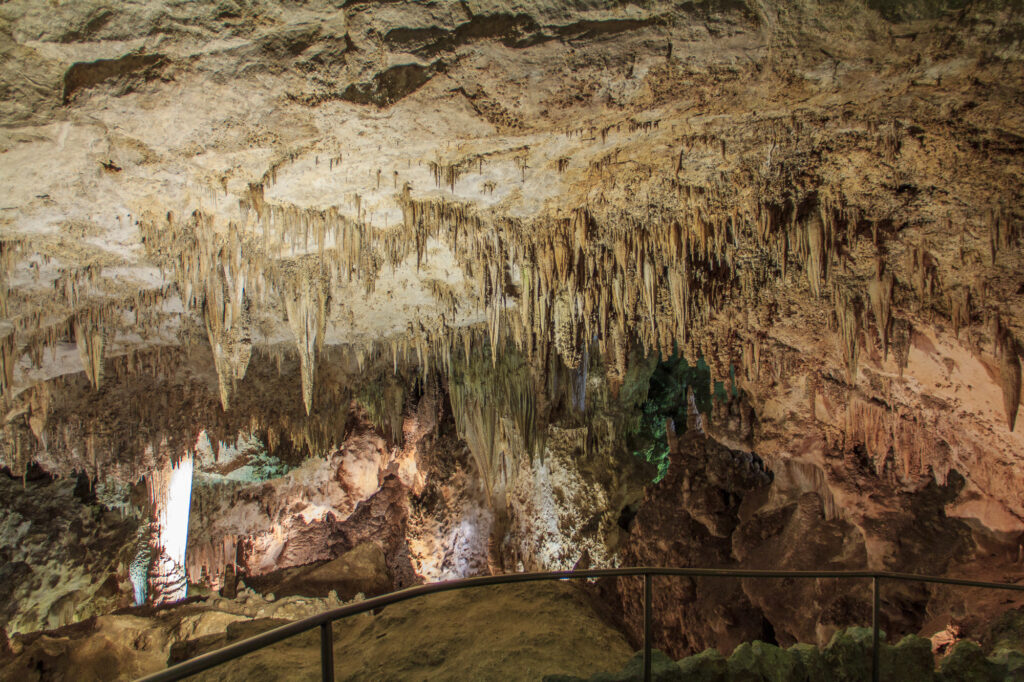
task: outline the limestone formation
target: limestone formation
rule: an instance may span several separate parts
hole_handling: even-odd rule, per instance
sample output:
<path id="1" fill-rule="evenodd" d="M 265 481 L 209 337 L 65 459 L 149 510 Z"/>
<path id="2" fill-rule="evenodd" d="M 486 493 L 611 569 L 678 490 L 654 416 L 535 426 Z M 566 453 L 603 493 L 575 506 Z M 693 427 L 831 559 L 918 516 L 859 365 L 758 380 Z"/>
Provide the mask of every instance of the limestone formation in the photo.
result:
<path id="1" fill-rule="evenodd" d="M 333 560 L 371 539 L 383 555 L 393 586 L 487 572 L 662 561 L 705 565 L 874 568 L 1016 578 L 1024 520 L 1024 433 L 1018 428 L 1024 331 L 1023 15 L 1011 0 L 852 0 L 842 3 L 537 1 L 283 3 L 278 0 L 114 3 L 11 0 L 0 5 L 0 468 L 10 481 L 79 476 L 96 491 L 95 514 L 121 514 L 153 539 L 77 589 L 52 588 L 64 606 L 23 588 L 5 623 L 43 627 L 89 617 L 128 598 L 129 575 L 150 604 L 224 587 L 227 566 L 245 585 L 277 571 Z M 759 638 L 820 645 L 862 615 L 865 592 L 830 598 L 824 581 L 793 589 L 788 604 L 767 588 L 737 581 L 716 592 L 697 580 L 665 591 L 663 645 L 673 657 Z M 939 588 L 894 591 L 884 618 L 912 634 L 963 611 L 962 599 Z M 595 588 L 630 633 L 638 626 L 637 604 L 619 582 Z M 708 664 L 754 670 L 757 657 L 797 664 L 768 646 Z M 172 472 L 192 465 L 188 503 L 168 518 Z M 70 561 L 87 573 L 104 563 Z"/>

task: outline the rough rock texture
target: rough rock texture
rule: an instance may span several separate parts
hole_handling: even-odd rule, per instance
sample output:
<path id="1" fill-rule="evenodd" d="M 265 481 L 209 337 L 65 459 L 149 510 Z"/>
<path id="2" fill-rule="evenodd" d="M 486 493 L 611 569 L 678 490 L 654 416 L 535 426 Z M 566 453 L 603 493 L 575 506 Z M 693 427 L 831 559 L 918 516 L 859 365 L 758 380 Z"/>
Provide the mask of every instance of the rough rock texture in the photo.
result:
<path id="1" fill-rule="evenodd" d="M 822 650 L 803 644 L 784 649 L 759 641 L 744 643 L 726 659 L 713 648 L 675 662 L 659 650 L 652 651 L 652 679 L 661 682 L 814 682 L 819 680 L 866 681 L 871 679 L 871 631 L 864 628 L 851 628 L 838 632 Z M 930 682 L 934 680 L 998 680 L 1017 679 L 1005 665 L 986 657 L 975 643 L 963 642 L 941 663 L 938 672 L 927 639 L 907 635 L 895 646 L 883 644 L 879 652 L 880 679 L 912 682 Z M 629 682 L 642 679 L 642 654 L 637 654 L 619 673 L 600 673 L 589 678 L 589 682 Z M 544 678 L 545 682 L 580 682 L 588 678 L 563 675 L 551 675 Z"/>
<path id="2" fill-rule="evenodd" d="M 213 399 L 230 406 L 250 363 L 249 345 L 298 361 L 302 412 L 316 411 L 324 352 L 343 345 L 353 356 L 448 357 L 457 325 L 485 321 L 490 342 L 505 334 L 527 353 L 556 351 L 570 368 L 578 365 L 579 340 L 597 337 L 600 353 L 614 359 L 629 335 L 649 347 L 704 355 L 719 378 L 733 365 L 758 414 L 763 456 L 821 460 L 831 447 L 864 447 L 876 468 L 906 485 L 956 469 L 969 481 L 959 512 L 1000 531 L 1021 532 L 1019 434 L 1010 430 L 1019 398 L 1019 94 L 1019 18 L 1010 2 L 851 4 L 836 12 L 812 5 L 759 3 L 550 5 L 468 4 L 309 5 L 135 4 L 113 9 L 79 2 L 52 13 L 28 0 L 4 5 L 6 118 L 3 160 L 6 301 L 11 330 L 4 343 L 4 393 L 24 404 L 43 386 L 79 371 L 81 354 L 94 384 L 130 380 L 104 365 L 205 335 L 214 351 L 205 376 L 220 386 Z M 34 407 L 8 418 L 9 457 L 33 457 L 32 425 L 55 452 L 70 446 L 46 435 L 48 408 L 37 395 Z"/>
<path id="3" fill-rule="evenodd" d="M 887 546 L 885 569 L 914 573 L 986 575 L 991 580 L 1007 580 L 1004 569 L 1017 570 L 1016 565 L 974 550 L 966 523 L 943 516 L 942 505 L 957 492 L 930 484 L 913 494 L 893 491 L 851 469 L 843 479 L 878 491 L 867 509 L 836 508 L 826 501 L 820 478 L 797 471 L 766 472 L 763 463 L 750 453 L 730 450 L 696 431 L 689 431 L 674 441 L 667 478 L 649 489 L 635 516 L 621 559 L 627 565 L 734 567 L 806 570 L 860 569 L 866 565 L 870 547 Z M 656 644 L 675 657 L 713 647 L 727 653 L 742 642 L 765 636 L 785 646 L 806 641 L 823 647 L 839 628 L 870 622 L 870 587 L 865 581 L 657 578 L 654 595 Z M 1000 608 L 964 591 L 904 583 L 885 584 L 881 617 L 886 630 L 899 634 L 920 633 L 930 618 L 953 618 L 975 611 L 974 629 Z M 621 578 L 612 591 L 621 604 L 623 616 L 638 643 L 642 619 L 642 587 L 639 579 Z M 1006 594 L 990 594 L 992 600 L 1006 599 Z"/>
<path id="4" fill-rule="evenodd" d="M 219 590 L 226 565 L 235 572 L 250 577 L 332 559 L 366 541 L 372 541 L 383 551 L 395 582 L 388 585 L 404 586 L 416 581 L 410 562 L 406 523 L 410 497 L 421 493 L 433 465 L 437 421 L 435 396 L 424 396 L 407 416 L 399 412 L 399 425 L 404 433 L 400 446 L 391 444 L 370 422 L 368 414 L 357 406 L 340 447 L 292 466 L 268 456 L 260 443 L 253 441 L 215 448 L 200 438 L 200 468 L 191 512 L 188 569 L 191 580 Z"/>
<path id="5" fill-rule="evenodd" d="M 587 448 L 588 428 L 565 429 L 549 425 L 544 456 L 520 459 L 520 470 L 510 494 L 508 537 L 505 542 L 504 561 L 508 570 L 552 570 L 606 566 L 614 563 L 624 536 L 620 523 L 623 510 L 636 502 L 641 492 L 639 464 L 620 452 Z"/>
<path id="6" fill-rule="evenodd" d="M 449 435 L 441 439 L 433 449 L 429 475 L 422 493 L 411 498 L 407 533 L 410 556 L 416 574 L 429 581 L 462 578 L 490 573 L 491 569 L 491 539 L 495 512 L 487 502 L 482 483 L 473 473 L 468 448 Z"/>
<path id="7" fill-rule="evenodd" d="M 584 674 L 620 667 L 632 652 L 621 635 L 596 616 L 585 594 L 569 584 L 551 583 L 536 585 L 497 586 L 442 594 L 390 606 L 379 613 L 359 616 L 334 623 L 336 680 L 424 679 L 429 680 L 468 679 L 538 680 L 547 674 Z M 287 598 L 269 603 L 246 591 L 237 601 L 219 599 L 145 613 L 106 615 L 76 626 L 13 640 L 14 654 L 0 652 L 0 678 L 24 680 L 93 680 L 132 679 L 164 667 L 169 659 L 177 661 L 262 632 L 296 618 L 339 604 L 336 599 Z M 315 632 L 288 640 L 202 675 L 198 679 L 239 680 L 320 679 L 319 634 Z"/>
<path id="8" fill-rule="evenodd" d="M 333 558 L 332 535 L 347 522 L 354 526 L 367 513 L 359 505 L 380 505 L 374 498 L 401 467 L 401 453 L 387 447 L 384 439 L 367 426 L 357 425 L 338 450 L 326 453 L 323 458 L 308 459 L 283 475 L 266 481 L 249 481 L 228 476 L 209 476 L 206 484 L 197 488 L 192 511 L 190 573 L 197 577 L 204 572 L 216 574 L 227 563 L 239 562 L 244 573 L 253 575 Z M 415 457 L 401 472 L 397 485 L 413 485 L 416 472 Z M 222 551 L 226 539 L 229 552 Z"/>
<path id="9" fill-rule="evenodd" d="M 34 469 L 32 479 L 19 480 L 0 471 L 0 628 L 11 634 L 59 627 L 130 604 L 132 590 L 128 576 L 128 567 L 134 555 L 138 522 L 96 502 L 87 480 L 52 480 Z"/>
<path id="10" fill-rule="evenodd" d="M 202 501 L 196 543 L 216 574 L 231 556 L 256 571 L 334 557 L 369 539 L 379 544 L 395 583 L 481 569 L 485 534 L 487 570 L 630 561 L 871 567 L 1017 579 L 1024 522 L 1024 435 L 1018 422 L 1024 313 L 1021 200 L 1024 141 L 1024 15 L 1017 0 L 858 0 L 842 3 L 712 0 L 700 3 L 516 0 L 333 2 L 51 3 L 17 0 L 0 4 L 0 394 L 3 405 L 0 462 L 19 475 L 34 461 L 53 473 L 128 485 L 195 447 L 200 432 L 225 443 L 253 437 L 295 471 L 275 482 Z M 709 467 L 672 472 L 624 539 L 638 496 L 636 466 L 622 442 L 626 407 L 647 362 L 676 353 L 705 362 L 725 393 L 700 420 Z M 673 646 L 695 648 L 757 636 L 824 643 L 846 618 L 863 617 L 863 592 L 835 600 L 826 584 L 797 587 L 807 620 L 768 587 L 729 585 L 718 603 L 701 584 L 672 588 L 698 600 L 668 618 L 687 627 Z M 436 471 L 467 475 L 433 485 L 415 444 L 447 401 L 463 450 Z M 955 596 L 900 587 L 885 614 L 896 625 L 946 627 Z M 624 614 L 635 623 L 636 605 L 623 595 Z"/>
<path id="11" fill-rule="evenodd" d="M 273 594 L 277 598 L 295 595 L 326 598 L 333 591 L 342 600 L 349 600 L 360 594 L 367 596 L 375 596 L 392 590 L 393 584 L 388 571 L 384 554 L 374 543 L 366 542 L 330 561 L 289 569 L 285 569 L 266 575 L 248 579 L 250 585 L 264 594 Z"/>
<path id="12" fill-rule="evenodd" d="M 770 477 L 750 455 L 730 451 L 696 432 L 688 432 L 676 450 L 666 478 L 651 489 L 636 515 L 622 557 L 623 565 L 649 566 L 693 566 L 722 567 L 736 564 L 732 551 L 732 536 L 739 522 L 738 514 L 741 502 L 754 491 L 769 486 Z M 677 658 L 687 653 L 714 647 L 730 652 L 738 643 L 762 637 L 763 616 L 751 603 L 736 579 L 658 579 L 653 604 L 658 616 L 655 622 L 655 645 Z M 615 591 L 621 600 L 624 617 L 634 635 L 642 630 L 643 589 L 640 577 L 618 579 Z"/>
<path id="13" fill-rule="evenodd" d="M 224 644 L 225 632 L 234 639 L 258 634 L 261 622 L 279 624 L 308 616 L 342 604 L 333 594 L 326 599 L 290 597 L 268 602 L 249 589 L 243 589 L 234 600 L 216 598 L 157 609 L 146 607 L 97 616 L 60 629 L 11 637 L 11 651 L 0 659 L 0 675 L 3 679 L 36 680 L 89 680 L 134 679 L 167 666 L 171 658 L 181 659 L 184 652 L 198 650 L 190 642 L 214 640 Z"/>

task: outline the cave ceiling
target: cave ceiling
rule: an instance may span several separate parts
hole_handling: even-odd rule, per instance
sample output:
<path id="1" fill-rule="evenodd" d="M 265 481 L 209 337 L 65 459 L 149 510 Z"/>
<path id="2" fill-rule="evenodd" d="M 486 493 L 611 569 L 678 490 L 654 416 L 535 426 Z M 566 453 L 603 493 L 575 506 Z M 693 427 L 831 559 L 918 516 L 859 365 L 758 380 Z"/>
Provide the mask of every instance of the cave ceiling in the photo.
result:
<path id="1" fill-rule="evenodd" d="M 143 473 L 157 451 L 190 446 L 203 428 L 228 436 L 251 430 L 286 432 L 315 451 L 341 442 L 336 417 L 368 378 L 449 372 L 454 356 L 516 348 L 543 375 L 554 361 L 571 371 L 600 356 L 615 389 L 626 379 L 631 349 L 707 361 L 714 378 L 742 391 L 753 415 L 746 431 L 712 419 L 707 430 L 726 444 L 771 458 L 821 462 L 838 452 L 864 451 L 878 470 L 912 488 L 956 469 L 968 482 L 958 510 L 1003 530 L 1024 530 L 1024 434 L 1015 422 L 1020 400 L 1020 339 L 1024 337 L 1024 273 L 1020 249 L 1024 134 L 1023 14 L 1014 2 L 546 2 L 542 0 L 437 2 L 14 2 L 0 5 L 0 278 L 0 393 L 5 404 L 1 462 L 16 472 L 35 460 L 57 471 Z"/>

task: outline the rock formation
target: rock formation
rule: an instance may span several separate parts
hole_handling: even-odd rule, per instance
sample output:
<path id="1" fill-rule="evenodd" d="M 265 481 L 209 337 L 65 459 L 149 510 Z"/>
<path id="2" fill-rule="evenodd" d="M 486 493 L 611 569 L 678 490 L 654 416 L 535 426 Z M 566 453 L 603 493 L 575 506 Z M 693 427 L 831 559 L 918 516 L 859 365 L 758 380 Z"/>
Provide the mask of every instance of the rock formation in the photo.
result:
<path id="1" fill-rule="evenodd" d="M 1022 14 L 1015 0 L 860 0 L 822 5 L 761 0 L 677 2 L 327 2 L 57 3 L 17 0 L 0 8 L 0 358 L 0 463 L 13 481 L 42 471 L 101 490 L 89 513 L 124 515 L 117 557 L 88 563 L 75 604 L 53 617 L 53 597 L 26 586 L 3 616 L 19 629 L 60 625 L 141 596 L 156 603 L 338 558 L 370 540 L 382 554 L 389 586 L 489 572 L 645 563 L 809 568 L 820 565 L 1019 578 L 1024 529 L 1024 434 L 1018 426 L 1024 346 Z M 799 610 L 762 584 L 690 582 L 665 587 L 660 642 L 673 657 L 756 639 L 826 645 L 834 631 L 863 621 L 863 585 L 838 598 L 823 580 L 793 588 Z M 886 623 L 910 634 L 962 615 L 963 596 L 908 588 L 888 595 Z M 635 587 L 624 581 L 599 590 L 613 616 L 634 636 L 638 617 Z M 169 481 L 189 461 L 191 502 L 167 518 Z M 92 596 L 110 573 L 119 576 L 104 607 Z M 189 529 L 170 552 L 163 535 L 171 526 Z M 2 519 L 22 503 L 1 501 Z"/>

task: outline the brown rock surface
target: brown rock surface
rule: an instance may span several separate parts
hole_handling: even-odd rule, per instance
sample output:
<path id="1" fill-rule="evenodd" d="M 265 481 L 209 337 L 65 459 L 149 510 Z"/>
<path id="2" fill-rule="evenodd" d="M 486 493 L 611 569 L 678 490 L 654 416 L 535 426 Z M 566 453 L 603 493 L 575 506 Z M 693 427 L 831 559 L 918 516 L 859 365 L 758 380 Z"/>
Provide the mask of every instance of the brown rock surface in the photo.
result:
<path id="1" fill-rule="evenodd" d="M 257 443 L 242 459 L 201 465 L 190 519 L 191 574 L 212 586 L 228 562 L 253 575 L 335 558 L 369 540 L 381 548 L 394 585 L 474 572 L 654 561 L 710 565 L 834 566 L 1023 577 L 1016 559 L 1024 533 L 1024 433 L 1018 424 L 1024 311 L 1024 68 L 1024 17 L 1016 0 L 872 0 L 849 2 L 468 0 L 464 2 L 130 2 L 12 0 L 0 8 L 0 464 L 19 477 L 35 462 L 51 473 L 124 489 L 201 444 Z M 716 590 L 698 582 L 665 593 L 697 600 L 670 615 L 663 634 L 683 649 L 775 631 L 778 641 L 821 639 L 842 619 L 862 616 L 863 592 L 833 600 L 827 583 L 793 588 L 803 616 L 771 589 L 738 583 Z M 712 443 L 687 433 L 668 478 L 652 490 L 627 535 L 643 472 L 625 444 L 655 359 L 678 353 L 707 363 L 714 400 L 698 421 Z M 910 628 L 945 616 L 957 598 L 900 588 L 885 617 Z M 15 609 L 40 626 L 69 622 L 82 595 L 67 575 L 39 608 L 24 594 Z M 108 595 L 107 575 L 128 572 L 108 556 L 81 580 Z M 618 603 L 635 626 L 637 605 L 624 592 Z"/>
<path id="2" fill-rule="evenodd" d="M 333 560 L 290 569 L 284 569 L 248 580 L 250 585 L 264 594 L 272 593 L 277 597 L 300 595 L 316 597 L 327 597 L 332 590 L 343 600 L 350 600 L 358 594 L 373 596 L 393 590 L 393 584 L 387 569 L 383 552 L 373 542 L 364 542 Z"/>
<path id="3" fill-rule="evenodd" d="M 135 552 L 137 522 L 96 504 L 87 481 L 53 480 L 34 469 L 31 479 L 15 480 L 0 471 L 0 625 L 8 634 L 60 627 L 131 603 L 131 589 L 126 569 Z"/>
<path id="4" fill-rule="evenodd" d="M 334 623 L 336 679 L 357 680 L 424 679 L 487 679 L 536 680 L 547 674 L 590 675 L 599 671 L 618 669 L 632 655 L 624 637 L 597 617 L 583 591 L 564 583 L 499 586 L 436 595 L 391 606 L 376 615 L 363 615 Z M 163 668 L 169 656 L 176 661 L 248 637 L 288 622 L 271 616 L 241 619 L 195 604 L 165 609 L 143 616 L 113 615 L 16 642 L 17 654 L 0 656 L 0 675 L 5 679 L 34 680 L 94 680 L 130 679 Z M 199 676 L 203 679 L 238 680 L 320 679 L 319 632 L 294 637 Z M 200 625 L 189 639 L 177 639 L 177 623 L 185 617 L 223 628 L 219 634 Z M 323 601 L 313 600 L 312 608 L 323 608 Z"/>

